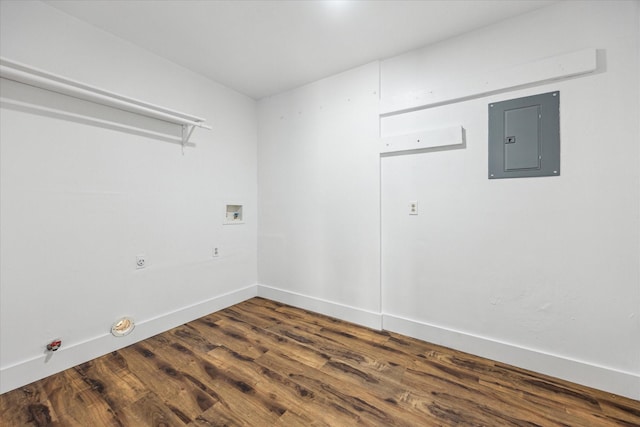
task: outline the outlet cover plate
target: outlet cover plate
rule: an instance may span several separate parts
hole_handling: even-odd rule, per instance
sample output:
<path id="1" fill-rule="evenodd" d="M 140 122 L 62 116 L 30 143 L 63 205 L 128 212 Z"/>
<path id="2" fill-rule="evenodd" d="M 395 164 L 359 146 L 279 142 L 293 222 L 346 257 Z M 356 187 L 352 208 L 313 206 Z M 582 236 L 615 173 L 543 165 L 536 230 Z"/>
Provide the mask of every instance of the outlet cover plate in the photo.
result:
<path id="1" fill-rule="evenodd" d="M 146 257 L 144 254 L 140 254 L 136 256 L 136 269 L 142 269 L 146 267 Z"/>

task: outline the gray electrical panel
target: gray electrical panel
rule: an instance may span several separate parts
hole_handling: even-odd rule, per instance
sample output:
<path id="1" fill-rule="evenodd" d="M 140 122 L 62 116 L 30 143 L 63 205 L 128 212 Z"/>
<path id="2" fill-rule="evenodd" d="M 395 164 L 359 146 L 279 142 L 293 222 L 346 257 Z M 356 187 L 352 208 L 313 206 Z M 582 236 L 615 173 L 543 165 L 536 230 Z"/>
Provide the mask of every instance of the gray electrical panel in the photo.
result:
<path id="1" fill-rule="evenodd" d="M 489 104 L 489 125 L 488 129 L 489 137 L 488 145 L 489 179 L 521 177 L 552 176 L 560 176 L 560 141 L 559 102 L 560 94 L 558 91 Z"/>

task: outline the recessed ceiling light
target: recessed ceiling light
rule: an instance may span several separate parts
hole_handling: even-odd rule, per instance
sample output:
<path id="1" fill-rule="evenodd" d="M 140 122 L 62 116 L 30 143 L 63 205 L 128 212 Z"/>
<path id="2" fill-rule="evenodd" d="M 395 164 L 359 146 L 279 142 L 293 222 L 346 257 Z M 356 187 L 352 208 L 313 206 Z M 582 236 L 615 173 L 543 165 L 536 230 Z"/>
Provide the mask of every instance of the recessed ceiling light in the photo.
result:
<path id="1" fill-rule="evenodd" d="M 349 1 L 345 0 L 326 0 L 322 2 L 329 7 L 340 8 L 344 7 L 348 5 Z"/>

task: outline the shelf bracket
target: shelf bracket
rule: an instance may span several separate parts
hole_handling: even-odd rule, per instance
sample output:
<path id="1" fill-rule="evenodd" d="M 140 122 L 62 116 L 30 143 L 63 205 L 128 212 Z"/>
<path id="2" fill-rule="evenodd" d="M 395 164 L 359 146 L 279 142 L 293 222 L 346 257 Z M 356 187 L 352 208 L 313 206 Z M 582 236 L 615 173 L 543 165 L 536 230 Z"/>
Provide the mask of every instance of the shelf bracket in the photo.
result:
<path id="1" fill-rule="evenodd" d="M 182 127 L 182 147 L 184 148 L 185 146 L 188 142 L 196 126 L 195 125 L 191 125 L 183 124 Z"/>

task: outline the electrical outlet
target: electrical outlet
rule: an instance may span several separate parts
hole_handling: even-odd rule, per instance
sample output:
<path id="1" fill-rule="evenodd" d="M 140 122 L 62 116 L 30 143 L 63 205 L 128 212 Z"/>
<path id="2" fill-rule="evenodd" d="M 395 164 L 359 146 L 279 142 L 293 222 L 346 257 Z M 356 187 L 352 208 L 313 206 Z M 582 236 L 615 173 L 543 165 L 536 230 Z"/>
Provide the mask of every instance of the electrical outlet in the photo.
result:
<path id="1" fill-rule="evenodd" d="M 212 257 L 216 258 L 219 257 L 220 254 L 219 249 L 218 247 L 214 247 L 212 250 Z"/>
<path id="2" fill-rule="evenodd" d="M 146 267 L 146 258 L 144 254 L 140 254 L 136 256 L 136 269 L 142 269 Z"/>
<path id="3" fill-rule="evenodd" d="M 409 215 L 418 215 L 418 202 L 416 201 L 413 201 L 409 202 Z"/>

